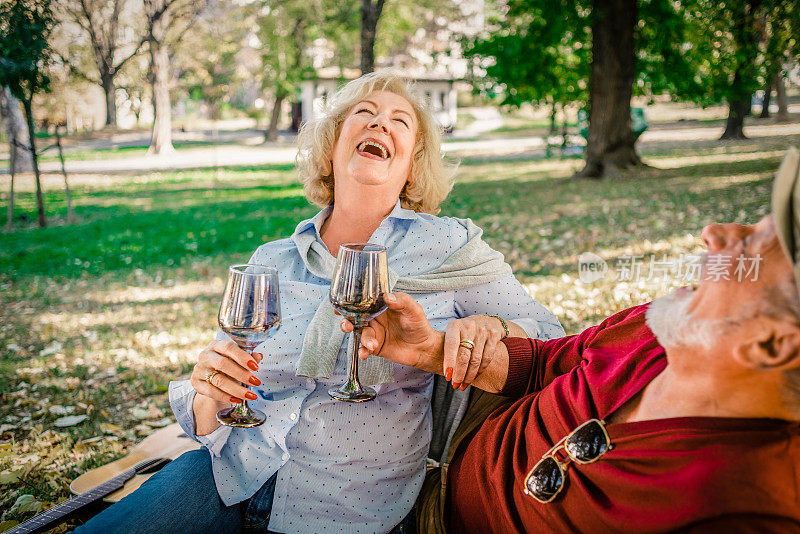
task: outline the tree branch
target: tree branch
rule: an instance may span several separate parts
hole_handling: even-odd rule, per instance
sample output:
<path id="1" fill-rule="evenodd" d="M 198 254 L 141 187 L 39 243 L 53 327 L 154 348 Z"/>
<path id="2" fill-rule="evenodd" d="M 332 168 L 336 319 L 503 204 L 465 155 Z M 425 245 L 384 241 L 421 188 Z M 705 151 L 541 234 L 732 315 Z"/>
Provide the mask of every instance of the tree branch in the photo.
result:
<path id="1" fill-rule="evenodd" d="M 66 58 L 62 54 L 56 50 L 52 50 L 52 54 L 58 58 L 62 63 L 68 67 L 71 73 L 81 78 L 90 83 L 99 85 L 100 81 L 93 78 L 76 67 Z"/>
<path id="2" fill-rule="evenodd" d="M 124 64 L 135 56 L 138 55 L 142 47 L 147 41 L 147 37 L 143 37 L 137 45 L 132 53 L 127 56 L 117 63 L 113 68 L 112 72 L 115 74 L 124 66 Z"/>

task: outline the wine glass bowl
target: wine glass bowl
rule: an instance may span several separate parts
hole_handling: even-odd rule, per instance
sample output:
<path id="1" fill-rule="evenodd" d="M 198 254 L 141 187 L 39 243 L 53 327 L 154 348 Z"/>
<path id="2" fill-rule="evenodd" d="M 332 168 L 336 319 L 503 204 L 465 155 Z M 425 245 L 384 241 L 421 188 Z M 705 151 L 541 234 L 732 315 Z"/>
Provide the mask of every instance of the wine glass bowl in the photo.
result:
<path id="1" fill-rule="evenodd" d="M 367 243 L 348 243 L 340 246 L 337 258 L 337 264 L 332 277 L 330 296 L 331 306 L 354 325 L 354 342 L 350 356 L 347 382 L 343 385 L 329 390 L 329 395 L 334 399 L 349 402 L 364 402 L 375 398 L 375 391 L 371 388 L 361 385 L 358 376 L 358 360 L 357 353 L 362 330 L 368 322 L 386 309 L 384 295 L 389 292 L 388 267 L 385 247 Z"/>
<path id="2" fill-rule="evenodd" d="M 218 314 L 218 322 L 220 327 L 241 349 L 251 353 L 261 343 L 269 338 L 280 326 L 281 317 L 278 278 L 278 272 L 273 268 L 257 265 L 241 264 L 229 266 L 228 279 Z M 248 406 L 245 398 L 241 403 L 217 412 L 217 420 L 223 425 L 237 427 L 253 427 L 262 424 L 266 419 L 265 414 Z"/>

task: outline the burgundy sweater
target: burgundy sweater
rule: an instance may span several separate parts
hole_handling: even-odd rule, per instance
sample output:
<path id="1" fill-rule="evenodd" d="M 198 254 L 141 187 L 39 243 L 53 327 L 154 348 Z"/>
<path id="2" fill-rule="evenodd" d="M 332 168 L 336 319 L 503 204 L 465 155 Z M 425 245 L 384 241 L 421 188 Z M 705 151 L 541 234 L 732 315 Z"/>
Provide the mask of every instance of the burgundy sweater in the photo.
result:
<path id="1" fill-rule="evenodd" d="M 672 530 L 704 532 L 800 532 L 800 424 L 772 419 L 685 417 L 606 425 L 614 447 L 595 463 L 584 465 L 569 463 L 564 491 L 551 503 L 541 504 L 523 493 L 523 480 L 529 470 L 553 444 L 589 418 L 605 418 L 641 390 L 667 366 L 665 352 L 645 323 L 645 305 L 626 310 L 579 334 L 545 342 L 518 338 L 505 340 L 510 356 L 508 380 L 502 393 L 519 400 L 496 410 L 471 438 L 461 443 L 449 471 L 446 519 L 451 532 L 503 533 L 516 532 L 662 532 Z"/>

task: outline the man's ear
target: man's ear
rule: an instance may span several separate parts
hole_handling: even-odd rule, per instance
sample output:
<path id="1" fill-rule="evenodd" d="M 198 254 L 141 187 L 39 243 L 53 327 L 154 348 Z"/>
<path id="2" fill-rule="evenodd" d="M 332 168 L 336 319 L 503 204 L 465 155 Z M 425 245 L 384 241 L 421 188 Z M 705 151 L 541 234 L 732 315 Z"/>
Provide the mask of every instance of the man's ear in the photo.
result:
<path id="1" fill-rule="evenodd" d="M 755 334 L 735 348 L 733 352 L 734 359 L 742 366 L 756 370 L 785 370 L 800 367 L 800 326 L 787 320 L 761 316 L 757 320 L 758 324 Z"/>

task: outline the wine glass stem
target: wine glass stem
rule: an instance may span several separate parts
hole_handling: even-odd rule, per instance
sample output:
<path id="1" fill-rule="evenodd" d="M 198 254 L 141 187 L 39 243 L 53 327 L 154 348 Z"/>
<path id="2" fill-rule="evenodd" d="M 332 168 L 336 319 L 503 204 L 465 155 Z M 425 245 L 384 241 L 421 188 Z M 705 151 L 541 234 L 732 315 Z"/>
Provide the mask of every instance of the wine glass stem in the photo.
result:
<path id="1" fill-rule="evenodd" d="M 242 399 L 242 402 L 239 404 L 237 404 L 233 411 L 236 417 L 246 417 L 250 416 L 251 412 L 247 403 L 247 399 Z"/>
<path id="2" fill-rule="evenodd" d="M 236 417 L 250 417 L 252 413 L 248 405 L 246 398 L 243 398 L 241 403 L 240 403 L 234 408 L 233 412 Z M 245 350 L 252 355 L 252 353 L 255 347 L 241 347 Z M 245 384 L 243 384 L 249 391 L 251 389 Z"/>
<path id="3" fill-rule="evenodd" d="M 348 371 L 348 386 L 352 389 L 361 389 L 361 385 L 358 376 L 358 349 L 360 345 L 360 342 L 363 326 L 354 325 L 353 336 L 353 347 L 350 356 L 350 363 Z"/>

